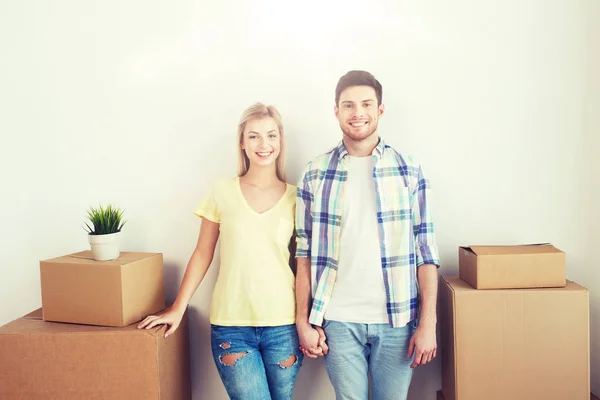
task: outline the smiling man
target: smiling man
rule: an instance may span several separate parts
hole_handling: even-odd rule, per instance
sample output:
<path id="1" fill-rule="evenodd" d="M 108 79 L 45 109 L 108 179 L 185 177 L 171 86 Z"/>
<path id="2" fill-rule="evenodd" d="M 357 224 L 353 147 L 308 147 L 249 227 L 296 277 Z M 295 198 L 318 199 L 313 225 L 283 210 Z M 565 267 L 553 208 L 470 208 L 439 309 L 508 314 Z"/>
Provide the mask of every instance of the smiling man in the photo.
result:
<path id="1" fill-rule="evenodd" d="M 332 150 L 309 163 L 298 184 L 296 214 L 297 234 L 296 323 L 302 350 L 309 357 L 325 356 L 326 368 L 338 399 L 368 400 L 368 373 L 372 375 L 374 399 L 406 399 L 414 367 L 430 362 L 436 355 L 436 309 L 439 260 L 428 200 L 429 184 L 420 167 L 409 156 L 400 153 L 384 143 L 378 133 L 378 123 L 385 110 L 382 100 L 382 85 L 367 71 L 350 71 L 340 79 L 337 85 L 334 111 L 343 134 L 341 142 Z"/>

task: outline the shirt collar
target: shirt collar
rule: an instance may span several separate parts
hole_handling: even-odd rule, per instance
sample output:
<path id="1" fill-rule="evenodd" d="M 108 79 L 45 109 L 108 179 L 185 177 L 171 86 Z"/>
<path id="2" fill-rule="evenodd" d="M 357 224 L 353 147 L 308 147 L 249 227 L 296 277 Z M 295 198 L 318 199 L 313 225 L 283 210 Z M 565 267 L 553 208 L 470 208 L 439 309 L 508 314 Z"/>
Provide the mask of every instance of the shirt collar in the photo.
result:
<path id="1" fill-rule="evenodd" d="M 374 149 L 372 153 L 372 155 L 376 156 L 377 160 L 379 160 L 384 153 L 385 148 L 386 146 L 384 140 L 380 137 L 379 136 L 379 141 L 377 145 Z M 341 139 L 336 149 L 338 156 L 340 160 L 344 158 L 349 154 L 343 142 Z"/>

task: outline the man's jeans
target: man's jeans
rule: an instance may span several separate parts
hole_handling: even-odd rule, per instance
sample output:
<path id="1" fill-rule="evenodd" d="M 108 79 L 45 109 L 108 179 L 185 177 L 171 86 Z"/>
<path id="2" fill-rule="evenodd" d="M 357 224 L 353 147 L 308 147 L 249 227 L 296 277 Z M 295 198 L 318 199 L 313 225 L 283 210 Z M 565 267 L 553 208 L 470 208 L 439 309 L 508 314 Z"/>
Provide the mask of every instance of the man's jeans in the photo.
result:
<path id="1" fill-rule="evenodd" d="M 370 373 L 373 385 L 373 400 L 406 400 L 413 372 L 410 366 L 414 359 L 414 354 L 407 359 L 409 342 L 416 328 L 416 320 L 401 328 L 393 328 L 386 324 L 363 324 L 339 322 L 328 320 L 323 325 L 329 347 L 329 351 L 325 358 L 326 368 L 331 382 L 335 390 L 337 400 L 367 400 L 369 389 L 368 373 Z"/>
<path id="2" fill-rule="evenodd" d="M 302 363 L 303 355 L 300 351 L 296 328 L 294 324 L 282 326 L 268 327 L 247 327 L 211 326 L 211 340 L 213 357 L 219 373 L 229 396 L 233 400 L 291 400 L 297 374 Z M 233 361 L 222 358 L 229 354 L 241 356 Z"/>

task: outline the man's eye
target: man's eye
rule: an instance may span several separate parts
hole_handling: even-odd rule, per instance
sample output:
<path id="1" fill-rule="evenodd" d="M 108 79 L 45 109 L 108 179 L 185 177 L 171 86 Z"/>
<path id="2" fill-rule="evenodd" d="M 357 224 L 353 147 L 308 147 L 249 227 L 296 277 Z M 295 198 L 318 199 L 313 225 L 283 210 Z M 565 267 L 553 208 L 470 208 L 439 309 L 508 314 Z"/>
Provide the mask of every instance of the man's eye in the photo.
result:
<path id="1" fill-rule="evenodd" d="M 363 105 L 365 106 L 363 107 L 369 108 L 373 105 L 371 103 L 367 103 Z"/>
<path id="2" fill-rule="evenodd" d="M 269 137 L 271 138 L 275 138 L 278 137 L 274 134 L 270 134 Z"/>
<path id="3" fill-rule="evenodd" d="M 342 107 L 347 108 L 351 108 L 351 105 L 350 104 L 346 104 Z"/>

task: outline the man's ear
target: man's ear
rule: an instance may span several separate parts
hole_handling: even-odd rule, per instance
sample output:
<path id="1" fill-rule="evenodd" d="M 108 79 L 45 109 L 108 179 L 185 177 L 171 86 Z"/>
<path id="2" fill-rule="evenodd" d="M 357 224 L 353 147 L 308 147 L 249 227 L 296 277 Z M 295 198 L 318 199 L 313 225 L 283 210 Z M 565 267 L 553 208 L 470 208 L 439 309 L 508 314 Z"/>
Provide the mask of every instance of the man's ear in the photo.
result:
<path id="1" fill-rule="evenodd" d="M 379 116 L 382 116 L 383 115 L 385 111 L 385 107 L 384 104 L 380 104 L 378 108 L 378 112 Z"/>
<path id="2" fill-rule="evenodd" d="M 334 107 L 334 113 L 337 118 L 339 115 L 339 108 L 336 104 Z"/>

